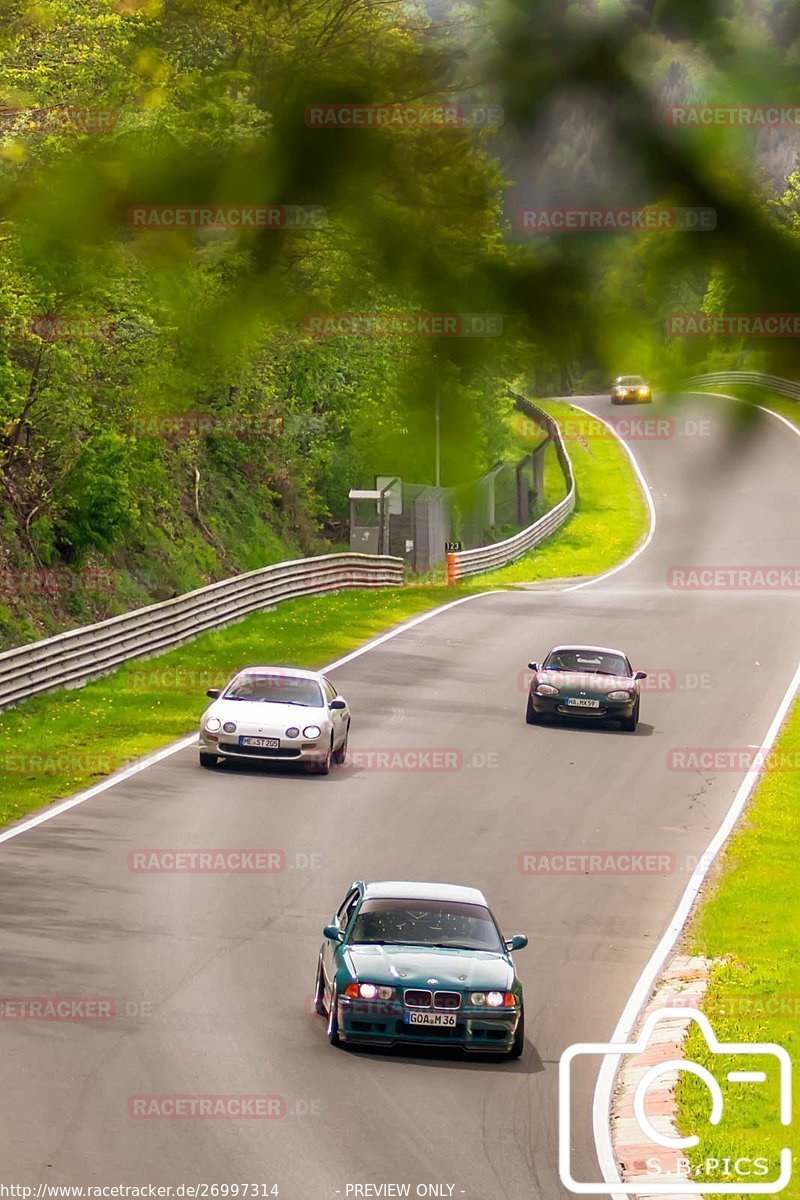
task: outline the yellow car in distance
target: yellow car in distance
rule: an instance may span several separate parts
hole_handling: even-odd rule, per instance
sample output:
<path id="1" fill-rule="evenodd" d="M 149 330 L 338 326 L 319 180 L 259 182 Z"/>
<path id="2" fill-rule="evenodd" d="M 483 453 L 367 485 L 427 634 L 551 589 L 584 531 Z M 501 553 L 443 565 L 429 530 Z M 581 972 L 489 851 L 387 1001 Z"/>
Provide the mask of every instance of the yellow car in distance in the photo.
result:
<path id="1" fill-rule="evenodd" d="M 652 394 L 650 385 L 639 375 L 621 375 L 615 379 L 611 392 L 611 400 L 612 404 L 629 403 L 648 403 L 652 401 Z"/>

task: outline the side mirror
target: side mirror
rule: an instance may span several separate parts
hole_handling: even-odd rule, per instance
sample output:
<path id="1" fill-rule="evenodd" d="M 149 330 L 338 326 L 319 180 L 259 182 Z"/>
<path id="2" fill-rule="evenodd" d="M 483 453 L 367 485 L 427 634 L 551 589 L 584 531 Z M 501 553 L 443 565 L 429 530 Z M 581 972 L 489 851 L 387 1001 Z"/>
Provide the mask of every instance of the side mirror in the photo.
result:
<path id="1" fill-rule="evenodd" d="M 341 942 L 344 936 L 338 925 L 334 924 L 329 924 L 324 927 L 323 932 L 323 937 L 334 942 Z"/>
<path id="2" fill-rule="evenodd" d="M 537 662 L 528 662 L 528 669 L 535 672 L 539 669 Z"/>
<path id="3" fill-rule="evenodd" d="M 216 699 L 221 695 L 221 689 L 208 689 L 206 694 L 209 698 Z"/>
<path id="4" fill-rule="evenodd" d="M 523 934 L 516 934 L 505 941 L 506 949 L 511 952 L 525 948 L 528 944 L 528 937 Z"/>
<path id="5" fill-rule="evenodd" d="M 329 706 L 331 710 L 342 710 L 346 709 L 347 705 L 345 700 L 340 697 L 336 697 L 335 699 L 331 701 Z"/>
<path id="6" fill-rule="evenodd" d="M 647 673 L 642 671 L 637 671 L 634 676 L 634 680 L 642 680 L 647 678 Z"/>

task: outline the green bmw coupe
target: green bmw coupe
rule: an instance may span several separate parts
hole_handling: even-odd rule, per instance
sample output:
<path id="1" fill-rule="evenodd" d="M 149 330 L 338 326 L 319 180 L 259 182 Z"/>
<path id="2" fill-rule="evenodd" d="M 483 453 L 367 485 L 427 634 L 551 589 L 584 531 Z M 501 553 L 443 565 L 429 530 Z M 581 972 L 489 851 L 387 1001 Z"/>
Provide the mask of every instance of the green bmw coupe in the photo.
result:
<path id="1" fill-rule="evenodd" d="M 520 934 L 504 940 L 482 892 L 472 887 L 437 883 L 355 881 L 329 925 L 325 926 L 316 975 L 315 1008 L 327 1021 L 327 1034 L 332 1045 L 357 1043 L 384 1046 L 400 1044 L 432 1044 L 459 1047 L 470 1052 L 520 1057 L 524 1044 L 523 990 L 510 954 L 527 945 L 527 936 Z"/>

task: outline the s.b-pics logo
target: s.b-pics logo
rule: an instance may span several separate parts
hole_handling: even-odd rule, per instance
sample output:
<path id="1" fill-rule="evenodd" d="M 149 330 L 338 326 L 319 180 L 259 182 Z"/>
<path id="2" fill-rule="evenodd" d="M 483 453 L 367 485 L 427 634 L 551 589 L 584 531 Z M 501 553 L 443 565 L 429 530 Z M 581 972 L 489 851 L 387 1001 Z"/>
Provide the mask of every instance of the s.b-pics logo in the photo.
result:
<path id="1" fill-rule="evenodd" d="M 647 1017 L 638 1040 L 628 1043 L 578 1043 L 567 1048 L 559 1063 L 559 1172 L 563 1186 L 575 1194 L 637 1195 L 775 1194 L 783 1190 L 791 1180 L 792 1154 L 790 1147 L 770 1148 L 786 1139 L 781 1129 L 791 1125 L 791 1060 L 785 1048 L 773 1043 L 720 1043 L 706 1015 L 696 1010 L 683 1010 L 681 1020 L 696 1023 L 708 1046 L 707 1066 L 679 1056 L 681 1047 L 675 1043 L 675 1008 L 655 1010 Z M 635 1147 L 635 1170 L 626 1170 L 624 1182 L 575 1179 L 572 1128 L 576 1099 L 573 1082 L 578 1060 L 588 1056 L 615 1057 L 623 1085 L 618 1094 L 624 1114 L 617 1123 L 617 1136 L 622 1125 L 630 1132 L 623 1139 Z M 694 1131 L 682 1137 L 668 1112 L 674 1105 L 674 1087 L 682 1072 L 694 1078 L 704 1094 L 691 1108 L 706 1115 Z M 753 1132 L 752 1105 L 755 1088 L 759 1094 L 758 1112 L 762 1111 L 762 1096 L 771 1106 L 769 1126 L 760 1120 L 756 1133 L 781 1136 L 752 1140 L 738 1135 Z M 735 1146 L 737 1153 L 720 1154 L 719 1144 Z M 713 1132 L 717 1149 L 710 1143 Z"/>

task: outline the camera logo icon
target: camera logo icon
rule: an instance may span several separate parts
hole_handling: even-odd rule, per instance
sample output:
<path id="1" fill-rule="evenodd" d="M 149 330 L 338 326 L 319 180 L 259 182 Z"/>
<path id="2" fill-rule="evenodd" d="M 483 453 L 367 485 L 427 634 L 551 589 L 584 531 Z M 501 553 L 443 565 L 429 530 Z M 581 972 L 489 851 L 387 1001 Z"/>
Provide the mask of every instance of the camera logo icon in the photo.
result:
<path id="1" fill-rule="evenodd" d="M 661 1021 L 675 1022 L 675 1009 L 657 1009 L 646 1018 L 638 1040 L 628 1043 L 577 1043 L 567 1048 L 559 1063 L 559 1176 L 564 1187 L 575 1194 L 608 1195 L 744 1195 L 775 1194 L 787 1187 L 792 1175 L 792 1152 L 789 1146 L 782 1147 L 774 1170 L 770 1171 L 768 1159 L 745 1159 L 737 1161 L 764 1165 L 756 1170 L 741 1168 L 741 1177 L 722 1181 L 692 1179 L 689 1159 L 675 1155 L 701 1146 L 703 1129 L 682 1138 L 662 1119 L 651 1120 L 647 1110 L 647 1097 L 650 1090 L 665 1089 L 669 1082 L 663 1078 L 684 1071 L 703 1081 L 710 1096 L 709 1126 L 718 1126 L 724 1121 L 726 1100 L 720 1080 L 735 1087 L 725 1089 L 729 1100 L 736 1096 L 735 1085 L 768 1085 L 770 1080 L 777 1080 L 779 1099 L 777 1121 L 783 1126 L 791 1125 L 791 1059 L 785 1048 L 773 1043 L 723 1043 L 718 1040 L 706 1015 L 693 1009 L 682 1010 L 682 1018 L 697 1022 L 710 1051 L 726 1067 L 718 1077 L 702 1065 L 677 1056 L 653 1063 L 640 1074 L 633 1096 L 633 1114 L 643 1143 L 653 1146 L 654 1158 L 646 1160 L 657 1164 L 659 1148 L 669 1152 L 671 1161 L 685 1164 L 678 1179 L 673 1171 L 668 1179 L 658 1180 L 658 1169 L 648 1179 L 582 1182 L 574 1177 L 571 1156 L 572 1089 L 573 1063 L 582 1056 L 616 1057 L 620 1066 L 626 1057 L 641 1056 L 655 1045 L 654 1030 Z M 725 1174 L 737 1176 L 737 1169 L 729 1167 L 731 1160 L 725 1160 Z M 707 1163 L 720 1167 L 719 1159 L 706 1159 Z M 759 1057 L 758 1069 L 754 1069 L 753 1057 Z M 777 1173 L 771 1181 L 763 1176 Z M 773 1072 L 761 1068 L 771 1064 Z"/>

